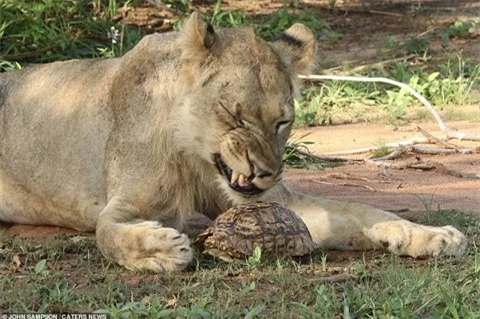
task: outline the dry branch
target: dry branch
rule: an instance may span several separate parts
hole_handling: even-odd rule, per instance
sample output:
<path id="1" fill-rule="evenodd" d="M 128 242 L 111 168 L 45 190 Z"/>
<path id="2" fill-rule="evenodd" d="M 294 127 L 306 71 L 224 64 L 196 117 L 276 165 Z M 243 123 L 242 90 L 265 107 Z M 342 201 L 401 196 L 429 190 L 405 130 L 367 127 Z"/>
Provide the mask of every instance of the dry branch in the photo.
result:
<path id="1" fill-rule="evenodd" d="M 367 185 L 358 184 L 354 183 L 347 183 L 349 182 L 341 183 L 335 183 L 318 180 L 312 180 L 312 182 L 319 184 L 331 185 L 336 186 L 343 186 L 356 187 L 360 187 L 365 188 L 373 192 L 375 192 L 377 191 L 373 188 Z"/>
<path id="2" fill-rule="evenodd" d="M 416 127 L 417 131 L 418 131 L 427 138 L 428 142 L 434 144 L 448 148 L 456 148 L 454 149 L 460 148 L 459 146 L 449 143 L 443 139 L 438 138 L 434 136 L 430 133 L 428 132 L 424 129 L 417 125 Z"/>
<path id="3" fill-rule="evenodd" d="M 44 54 L 49 51 L 54 49 L 58 47 L 58 45 L 55 45 L 44 48 L 38 49 L 36 50 L 23 53 L 16 54 L 10 55 L 3 55 L 5 56 L 0 55 L 0 60 L 4 60 L 8 61 L 10 60 L 15 61 L 19 61 L 32 58 L 35 58 Z"/>
<path id="4" fill-rule="evenodd" d="M 360 72 L 368 68 L 378 68 L 383 67 L 389 64 L 397 63 L 398 62 L 412 59 L 418 56 L 416 54 L 412 54 L 407 56 L 403 57 L 386 60 L 375 63 L 363 64 L 357 66 L 350 70 L 348 71 L 353 73 L 358 72 Z M 344 65 L 340 65 L 329 69 L 322 70 L 321 73 L 324 74 L 328 74 L 332 72 L 340 70 L 343 66 Z"/>
<path id="5" fill-rule="evenodd" d="M 326 175 L 326 177 L 336 179 L 344 179 L 351 180 L 366 181 L 364 182 L 370 181 L 370 180 L 364 177 L 350 174 L 348 173 L 344 173 L 338 172 L 336 173 L 331 173 Z"/>
<path id="6" fill-rule="evenodd" d="M 461 132 L 451 128 L 447 128 L 444 132 L 446 135 L 448 139 L 454 139 L 470 141 L 480 141 L 480 135 L 463 132 Z"/>
<path id="7" fill-rule="evenodd" d="M 362 14 L 382 15 L 391 16 L 399 18 L 403 17 L 403 14 L 399 13 L 395 13 L 386 11 L 374 10 L 366 9 L 346 8 L 345 9 L 341 8 L 335 8 L 334 10 L 338 12 L 342 12 L 344 15 L 348 15 L 349 13 Z M 325 7 L 325 8 L 330 9 L 329 7 Z"/>
<path id="8" fill-rule="evenodd" d="M 458 178 L 475 179 L 480 179 L 480 176 L 470 173 L 464 173 L 453 170 L 448 168 L 444 165 L 436 161 L 430 160 L 425 160 L 417 157 L 417 158 L 404 161 L 404 162 L 389 163 L 370 160 L 365 160 L 366 163 L 371 164 L 378 166 L 386 167 L 394 169 L 404 169 L 409 168 L 427 170 L 436 169 L 444 173 Z"/>
<path id="9" fill-rule="evenodd" d="M 402 145 L 419 144 L 421 144 L 428 143 L 428 139 L 427 139 L 423 137 L 414 137 L 410 139 L 398 142 L 387 143 L 383 145 L 382 146 L 390 148 L 397 148 Z M 349 155 L 366 153 L 374 151 L 379 148 L 373 146 L 371 147 L 359 148 L 357 149 L 335 152 L 334 155 Z"/>
<path id="10" fill-rule="evenodd" d="M 292 150 L 297 153 L 301 155 L 306 156 L 310 158 L 326 162 L 336 162 L 347 163 L 362 162 L 362 160 L 355 159 L 351 159 L 333 156 L 324 156 L 315 154 L 308 151 L 304 151 L 296 147 L 290 145 L 286 145 L 286 149 L 288 150 Z"/>
<path id="11" fill-rule="evenodd" d="M 181 11 L 174 8 L 168 6 L 164 4 L 160 1 L 161 2 L 154 0 L 146 0 L 148 3 L 158 8 L 158 9 L 162 9 L 172 13 L 175 14 L 182 14 L 182 12 Z"/>

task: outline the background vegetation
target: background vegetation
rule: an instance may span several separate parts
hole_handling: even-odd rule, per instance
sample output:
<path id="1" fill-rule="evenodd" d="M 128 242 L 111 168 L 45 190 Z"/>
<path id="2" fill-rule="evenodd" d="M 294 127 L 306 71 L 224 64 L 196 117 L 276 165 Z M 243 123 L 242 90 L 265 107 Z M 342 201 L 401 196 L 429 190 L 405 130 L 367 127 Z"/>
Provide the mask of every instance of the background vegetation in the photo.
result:
<path id="1" fill-rule="evenodd" d="M 33 1 L 1 0 L 0 5 L 0 71 L 9 71 L 31 63 L 40 63 L 58 60 L 78 58 L 115 57 L 120 56 L 134 46 L 145 33 L 144 29 L 123 24 L 122 13 L 129 8 L 142 5 L 143 1 L 135 0 L 120 1 L 112 0 L 71 0 L 61 1 L 49 0 Z M 447 57 L 431 66 L 430 41 L 428 37 L 416 37 L 407 41 L 389 37 L 381 49 L 383 55 L 405 52 L 405 59 L 389 65 L 373 64 L 357 70 L 344 67 L 342 71 L 354 75 L 386 77 L 409 84 L 434 104 L 442 106 L 478 103 L 479 97 L 472 97 L 471 91 L 479 87 L 480 66 L 461 56 Z M 380 110 L 383 120 L 390 123 L 412 119 L 407 109 L 417 103 L 406 91 L 382 85 L 341 82 L 326 82 L 321 84 L 312 84 L 306 87 L 303 101 L 296 104 L 297 126 L 313 126 L 360 119 L 365 119 L 365 114 L 373 109 Z M 239 10 L 222 9 L 222 1 L 218 0 L 205 10 L 205 19 L 216 27 L 239 27 L 251 25 L 259 36 L 271 41 L 282 31 L 295 22 L 304 23 L 318 35 L 319 40 L 334 43 L 342 38 L 342 34 L 331 30 L 328 24 L 313 11 L 304 9 L 299 2 L 286 2 L 284 7 L 261 21 L 251 21 L 247 14 Z M 480 35 L 480 18 L 473 21 L 457 21 L 438 31 L 435 36 L 447 43 L 452 37 L 467 38 Z M 183 18 L 196 9 L 193 1 L 183 0 L 156 2 L 152 0 L 146 2 L 157 4 L 178 14 L 172 23 L 177 29 Z M 416 55 L 417 63 L 412 64 L 408 58 Z M 419 116 L 426 116 L 421 111 Z M 335 6 L 334 0 L 330 5 Z"/>

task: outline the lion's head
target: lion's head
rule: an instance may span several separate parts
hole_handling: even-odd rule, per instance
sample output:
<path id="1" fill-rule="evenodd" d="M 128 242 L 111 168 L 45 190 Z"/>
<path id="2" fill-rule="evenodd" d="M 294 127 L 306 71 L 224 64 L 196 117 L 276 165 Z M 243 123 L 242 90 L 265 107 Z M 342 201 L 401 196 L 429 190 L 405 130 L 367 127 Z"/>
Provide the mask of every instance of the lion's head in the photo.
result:
<path id="1" fill-rule="evenodd" d="M 294 121 L 294 98 L 297 90 L 297 75 L 308 70 L 312 63 L 316 53 L 316 40 L 311 31 L 301 24 L 295 24 L 280 35 L 277 41 L 267 42 L 255 36 L 251 29 L 223 29 L 216 32 L 202 20 L 198 14 L 193 14 L 183 27 L 179 43 L 182 53 L 182 66 L 181 77 L 188 88 L 182 100 L 181 110 L 182 126 L 176 134 L 187 143 L 187 151 L 208 161 L 214 165 L 228 193 L 237 198 L 248 198 L 261 193 L 275 185 L 281 179 L 282 169 L 282 155 Z"/>

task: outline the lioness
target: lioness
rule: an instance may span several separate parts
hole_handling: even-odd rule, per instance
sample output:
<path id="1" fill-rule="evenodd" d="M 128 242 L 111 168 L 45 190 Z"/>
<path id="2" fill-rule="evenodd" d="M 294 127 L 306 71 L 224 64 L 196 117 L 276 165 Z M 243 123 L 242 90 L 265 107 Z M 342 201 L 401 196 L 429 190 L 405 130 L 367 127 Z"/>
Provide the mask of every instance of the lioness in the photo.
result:
<path id="1" fill-rule="evenodd" d="M 130 269 L 147 269 L 157 272 L 182 269 L 192 260 L 189 237 L 181 232 L 194 211 L 213 217 L 234 204 L 260 200 L 277 202 L 297 212 L 307 225 L 315 242 L 326 248 L 359 250 L 384 247 L 396 254 L 414 256 L 462 253 L 466 245 L 466 237 L 452 226 L 430 227 L 412 223 L 387 212 L 365 205 L 307 196 L 290 189 L 282 181 L 282 154 L 294 120 L 293 98 L 297 91 L 297 75 L 308 71 L 316 54 L 316 38 L 304 25 L 296 24 L 288 29 L 275 42 L 265 42 L 248 29 L 228 29 L 215 31 L 194 12 L 179 32 L 146 36 L 136 47 L 121 58 L 58 62 L 0 75 L 0 220 L 16 223 L 55 225 L 96 232 L 96 239 L 103 254 Z"/>

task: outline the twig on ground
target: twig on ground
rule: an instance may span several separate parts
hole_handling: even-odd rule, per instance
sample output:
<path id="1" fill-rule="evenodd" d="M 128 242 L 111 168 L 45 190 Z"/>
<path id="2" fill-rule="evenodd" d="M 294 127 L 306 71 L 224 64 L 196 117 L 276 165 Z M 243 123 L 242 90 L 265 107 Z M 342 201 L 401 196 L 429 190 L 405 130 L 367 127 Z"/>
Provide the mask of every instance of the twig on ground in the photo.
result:
<path id="1" fill-rule="evenodd" d="M 382 157 L 374 158 L 370 159 L 370 160 L 379 162 L 381 161 L 385 161 L 394 160 L 400 158 L 405 152 L 406 154 L 406 149 L 403 147 L 399 147 L 394 150 L 394 151 L 387 155 Z"/>
<path id="2" fill-rule="evenodd" d="M 354 183 L 347 183 L 349 182 L 341 183 L 335 183 L 318 180 L 312 180 L 312 182 L 319 184 L 331 185 L 335 186 L 339 186 L 358 187 L 362 187 L 367 189 L 373 192 L 375 192 L 377 191 L 373 188 L 367 185 L 358 184 Z"/>
<path id="3" fill-rule="evenodd" d="M 363 14 L 367 13 L 370 14 L 385 15 L 389 16 L 398 17 L 398 18 L 403 17 L 403 14 L 399 13 L 395 13 L 386 11 L 374 10 L 366 9 L 346 8 L 345 9 L 341 8 L 336 8 L 334 9 L 338 12 L 343 12 L 345 16 L 349 14 L 350 13 Z"/>
<path id="4" fill-rule="evenodd" d="M 396 13 L 384 11 L 374 10 L 366 10 L 367 13 L 373 14 L 384 15 L 398 17 L 403 17 L 403 14 Z"/>
<path id="5" fill-rule="evenodd" d="M 336 173 L 331 173 L 326 175 L 326 177 L 330 178 L 339 179 L 355 180 L 368 182 L 370 180 L 364 177 L 350 174 L 348 173 L 344 173 L 338 172 Z"/>
<path id="6" fill-rule="evenodd" d="M 480 141 L 480 135 L 473 134 L 464 132 L 461 132 L 451 128 L 445 128 L 447 129 L 443 132 L 445 133 L 447 138 L 450 139 L 454 139 L 472 141 Z"/>
<path id="7" fill-rule="evenodd" d="M 349 163 L 362 162 L 362 160 L 345 158 L 332 156 L 324 156 L 315 154 L 308 151 L 304 151 L 296 147 L 290 145 L 286 145 L 286 149 L 288 150 L 292 150 L 296 152 L 301 155 L 314 159 L 327 162 L 336 162 Z"/>
<path id="8" fill-rule="evenodd" d="M 391 60 L 386 60 L 371 64 L 364 64 L 357 66 L 354 68 L 348 71 L 349 72 L 355 73 L 356 72 L 360 72 L 368 68 L 377 68 L 385 66 L 389 64 L 396 63 L 400 61 L 403 61 L 412 59 L 418 56 L 416 54 L 412 54 L 405 57 L 390 59 Z M 328 69 L 323 70 L 319 73 L 324 74 L 328 74 L 332 72 L 340 70 L 343 66 L 344 65 L 341 65 Z"/>
<path id="9" fill-rule="evenodd" d="M 419 144 L 428 143 L 427 139 L 423 137 L 414 137 L 410 139 L 398 142 L 387 143 L 383 145 L 384 147 L 395 148 L 396 148 L 402 145 Z M 357 149 L 341 151 L 340 152 L 336 152 L 332 155 L 349 155 L 366 153 L 374 151 L 379 148 L 375 146 L 371 147 L 361 148 Z"/>
<path id="10" fill-rule="evenodd" d="M 0 55 L 0 60 L 4 60 L 8 61 L 10 60 L 15 61 L 19 61 L 32 58 L 35 58 L 44 54 L 45 53 L 58 47 L 58 45 L 53 45 L 48 47 L 39 49 L 32 51 L 16 54 L 10 55 L 6 55 L 4 56 Z"/>
<path id="11" fill-rule="evenodd" d="M 356 279 L 359 277 L 352 274 L 344 273 L 340 273 L 342 274 L 334 274 L 329 276 L 323 277 L 315 277 L 307 279 L 310 282 L 312 282 L 324 284 L 328 284 L 341 283 L 352 280 Z"/>
<path id="12" fill-rule="evenodd" d="M 417 158 L 404 161 L 404 162 L 389 163 L 370 160 L 365 160 L 366 163 L 390 168 L 395 169 L 404 169 L 409 168 L 427 170 L 436 169 L 446 174 L 451 175 L 458 178 L 475 179 L 480 179 L 480 176 L 470 173 L 464 173 L 453 170 L 448 168 L 443 164 L 436 161 L 430 160 L 425 160 L 417 157 Z"/>
<path id="13" fill-rule="evenodd" d="M 445 148 L 435 148 L 423 146 L 418 146 L 410 144 L 406 144 L 404 145 L 400 145 L 391 153 L 383 157 L 371 159 L 374 161 L 383 161 L 397 159 L 402 155 L 409 152 L 413 153 L 426 154 L 434 155 L 441 154 L 449 154 L 458 153 L 457 149 Z"/>
<path id="14" fill-rule="evenodd" d="M 160 9 L 162 9 L 170 12 L 176 14 L 180 14 L 181 16 L 182 12 L 181 11 L 174 8 L 169 7 L 166 5 L 158 1 L 152 0 L 147 0 L 145 1 L 152 5 Z"/>
<path id="15" fill-rule="evenodd" d="M 428 132 L 424 129 L 417 125 L 416 127 L 417 131 L 418 131 L 427 138 L 428 142 L 434 144 L 448 148 L 460 149 L 460 147 L 451 143 L 449 143 L 443 139 L 438 138 L 434 136 L 430 133 Z"/>

